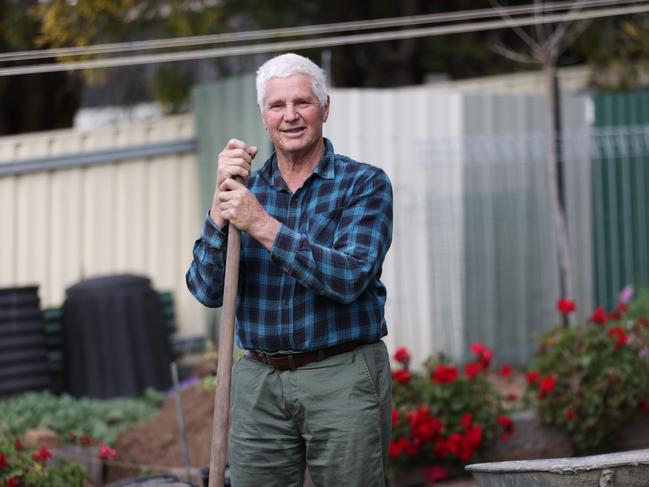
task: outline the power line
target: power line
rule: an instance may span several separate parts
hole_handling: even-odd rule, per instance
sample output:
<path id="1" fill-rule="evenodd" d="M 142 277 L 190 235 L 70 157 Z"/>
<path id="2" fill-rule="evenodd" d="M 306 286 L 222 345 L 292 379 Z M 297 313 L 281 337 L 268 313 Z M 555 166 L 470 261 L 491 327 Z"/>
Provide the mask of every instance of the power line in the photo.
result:
<path id="1" fill-rule="evenodd" d="M 39 50 L 0 53 L 0 62 L 17 61 L 57 57 L 129 52 L 139 50 L 146 50 L 256 40 L 304 35 L 311 35 L 417 25 L 452 21 L 481 19 L 506 15 L 518 15 L 530 13 L 550 12 L 572 8 L 575 0 L 541 4 L 505 7 L 497 10 L 491 8 L 465 11 L 424 15 L 317 25 L 292 28 L 272 29 L 231 33 L 118 43 L 100 44 L 90 46 L 58 48 Z M 587 7 L 598 7 L 612 5 L 620 6 L 625 3 L 642 3 L 648 0 L 588 0 L 583 5 Z"/>
<path id="2" fill-rule="evenodd" d="M 649 12 L 649 4 L 617 8 L 595 9 L 569 13 L 505 19 L 496 21 L 473 22 L 460 24 L 363 34 L 258 44 L 247 46 L 236 46 L 157 54 L 142 55 L 53 64 L 44 64 L 5 68 L 0 68 L 0 76 L 92 69 L 147 64 L 255 54 L 302 49 L 367 43 L 450 34 L 481 31 L 512 27 L 590 19 Z"/>

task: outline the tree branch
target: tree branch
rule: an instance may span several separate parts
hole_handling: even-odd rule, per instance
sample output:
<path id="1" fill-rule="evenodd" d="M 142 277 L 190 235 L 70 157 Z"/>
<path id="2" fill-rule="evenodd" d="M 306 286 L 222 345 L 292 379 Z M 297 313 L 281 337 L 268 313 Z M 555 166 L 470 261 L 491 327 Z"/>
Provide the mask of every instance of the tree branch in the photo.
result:
<path id="1" fill-rule="evenodd" d="M 566 34 L 568 30 L 575 22 L 568 21 L 560 24 L 550 36 L 548 39 L 549 47 L 554 50 L 558 51 L 562 50 L 560 45 Z M 582 10 L 587 0 L 578 0 L 571 8 L 566 15 L 572 14 Z"/>
<path id="2" fill-rule="evenodd" d="M 592 22 L 592 20 L 582 20 L 574 23 L 574 28 L 570 31 L 565 34 L 563 41 L 563 46 L 558 47 L 557 51 L 558 57 L 569 48 L 584 31 Z"/>
<path id="3" fill-rule="evenodd" d="M 488 46 L 489 49 L 498 54 L 511 60 L 522 63 L 531 64 L 538 64 L 539 62 L 535 57 L 517 52 L 507 47 L 499 41 L 491 41 Z"/>
<path id="4" fill-rule="evenodd" d="M 546 26 L 545 24 L 535 23 L 534 29 L 535 29 L 537 40 L 537 45 L 541 44 L 545 44 L 547 41 L 547 32 L 545 28 Z M 543 2 L 539 0 L 535 0 L 534 3 L 535 7 L 534 16 L 537 17 L 541 17 L 542 15 L 540 11 L 540 7 Z"/>
<path id="5" fill-rule="evenodd" d="M 519 26 L 513 25 L 509 25 L 517 34 L 528 46 L 532 51 L 538 48 L 538 44 Z M 489 0 L 492 7 L 500 13 L 501 17 L 505 20 L 512 20 L 512 18 L 502 7 L 497 0 Z"/>

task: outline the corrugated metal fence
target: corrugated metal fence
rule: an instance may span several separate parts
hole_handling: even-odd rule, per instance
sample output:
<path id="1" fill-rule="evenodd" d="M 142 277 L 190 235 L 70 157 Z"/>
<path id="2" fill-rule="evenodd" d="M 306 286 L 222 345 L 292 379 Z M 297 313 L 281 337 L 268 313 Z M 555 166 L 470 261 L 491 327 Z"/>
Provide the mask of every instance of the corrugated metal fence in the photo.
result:
<path id="1" fill-rule="evenodd" d="M 618 291 L 628 283 L 637 286 L 649 286 L 649 94 L 645 93 L 630 94 L 602 94 L 594 97 L 595 119 L 597 130 L 597 157 L 593 159 L 593 194 L 598 195 L 594 199 L 595 231 L 594 235 L 595 251 L 596 296 L 598 303 L 611 307 L 615 305 Z"/>
<path id="2" fill-rule="evenodd" d="M 332 110 L 325 131 L 337 151 L 384 168 L 392 179 L 395 195 L 395 225 L 393 244 L 383 270 L 389 296 L 386 312 L 390 333 L 389 346 L 410 346 L 416 362 L 439 350 L 457 358 L 466 354 L 470 343 L 478 340 L 495 348 L 500 359 L 524 363 L 534 350 L 534 335 L 559 320 L 553 305 L 558 296 L 556 256 L 550 219 L 544 157 L 543 97 L 530 95 L 498 96 L 439 91 L 424 87 L 389 90 L 332 89 Z M 228 137 L 238 137 L 267 149 L 268 141 L 257 120 L 252 76 L 200 89 L 195 92 L 198 128 L 185 116 L 83 133 L 64 131 L 0 139 L 0 287 L 39 283 L 44 305 L 60 305 L 66 287 L 84 277 L 117 272 L 136 272 L 151 276 L 157 289 L 175 291 L 179 329 L 185 333 L 205 331 L 208 315 L 185 290 L 184 274 L 209 203 L 216 155 Z M 649 136 L 646 125 L 618 129 L 613 139 L 609 128 L 591 128 L 592 103 L 588 97 L 564 98 L 564 171 L 567 211 L 579 314 L 583 319 L 600 299 L 602 285 L 608 296 L 628 281 L 628 272 L 616 280 L 601 271 L 601 262 L 622 262 L 619 268 L 641 277 L 649 273 L 646 248 L 647 226 L 647 151 Z M 622 138 L 626 147 L 645 148 L 615 166 L 608 161 L 619 160 L 621 152 L 610 153 L 610 141 Z M 635 219 L 646 223 L 604 232 L 608 239 L 601 238 L 602 228 L 617 228 L 630 209 Z M 599 254 L 603 242 L 618 253 Z M 253 102 L 242 105 L 233 101 L 244 98 Z M 633 235 L 612 241 L 610 235 Z M 200 150 L 195 154 L 195 132 Z M 613 197 L 602 186 L 616 191 Z"/>
<path id="3" fill-rule="evenodd" d="M 188 115 L 82 132 L 67 130 L 0 138 L 0 287 L 39 284 L 42 306 L 58 306 L 63 302 L 65 289 L 82 278 L 121 272 L 131 272 L 149 276 L 157 289 L 174 291 L 179 318 L 184 331 L 202 333 L 204 329 L 204 313 L 185 289 L 183 275 L 191 257 L 192 244 L 200 230 L 201 216 L 197 199 L 196 148 L 193 118 Z"/>
<path id="4" fill-rule="evenodd" d="M 417 88 L 394 90 L 333 90 L 331 114 L 326 130 L 338 151 L 386 169 L 395 187 L 395 229 L 393 246 L 385 262 L 385 281 L 389 291 L 387 310 L 391 347 L 407 345 L 418 362 L 436 351 L 455 357 L 466 356 L 470 344 L 476 340 L 496 348 L 500 360 L 524 362 L 533 354 L 535 335 L 559 320 L 553 307 L 558 295 L 557 267 L 549 209 L 544 156 L 544 98 L 531 95 L 476 95 Z M 590 171 L 587 153 L 580 153 L 565 164 L 568 214 L 571 226 L 571 244 L 578 302 L 584 311 L 592 305 L 591 221 L 590 212 Z M 587 131 L 587 97 L 565 97 L 563 123 L 568 131 Z"/>

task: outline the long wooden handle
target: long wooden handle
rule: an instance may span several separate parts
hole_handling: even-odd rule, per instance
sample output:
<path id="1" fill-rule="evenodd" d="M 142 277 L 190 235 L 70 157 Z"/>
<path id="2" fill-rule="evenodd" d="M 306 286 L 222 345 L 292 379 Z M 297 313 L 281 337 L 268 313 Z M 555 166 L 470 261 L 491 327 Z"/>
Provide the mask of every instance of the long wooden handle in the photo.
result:
<path id="1" fill-rule="evenodd" d="M 233 347 L 240 258 L 240 232 L 231 224 L 229 226 L 224 283 L 223 305 L 220 326 L 218 355 L 217 378 L 213 423 L 209 479 L 208 487 L 224 487 L 224 474 L 228 451 L 227 445 L 228 441 L 231 373 L 233 358 Z"/>

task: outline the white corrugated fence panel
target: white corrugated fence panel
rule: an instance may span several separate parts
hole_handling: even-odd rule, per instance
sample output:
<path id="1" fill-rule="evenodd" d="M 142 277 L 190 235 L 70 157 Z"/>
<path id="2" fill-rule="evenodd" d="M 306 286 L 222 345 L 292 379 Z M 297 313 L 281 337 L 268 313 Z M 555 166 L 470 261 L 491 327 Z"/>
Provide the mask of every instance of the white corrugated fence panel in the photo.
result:
<path id="1" fill-rule="evenodd" d="M 452 269 L 457 272 L 432 274 L 428 271 L 436 265 L 428 260 L 434 253 L 429 251 L 429 216 L 426 212 L 426 199 L 433 182 L 423 177 L 425 169 L 420 154 L 419 141 L 432 133 L 443 135 L 459 135 L 458 131 L 461 126 L 460 97 L 454 94 L 435 93 L 417 88 L 394 90 L 352 90 L 336 89 L 331 92 L 332 103 L 330 117 L 325 127 L 325 135 L 331 139 L 337 152 L 377 166 L 385 170 L 391 179 L 394 193 L 394 229 L 392 246 L 386 258 L 382 279 L 388 288 L 386 315 L 389 331 L 387 342 L 391 349 L 401 346 L 409 346 L 415 363 L 422 361 L 434 351 L 443 350 L 453 354 L 462 335 L 460 269 Z M 451 247 L 461 253 L 451 242 L 458 241 L 457 228 L 448 230 Z M 432 315 L 441 310 L 451 321 L 444 321 Z M 453 184 L 461 186 L 459 169 Z M 460 267 L 462 261 L 458 257 L 453 263 Z M 446 181 L 439 184 L 448 188 L 450 184 Z M 437 290 L 437 294 L 431 296 L 431 289 Z"/>

